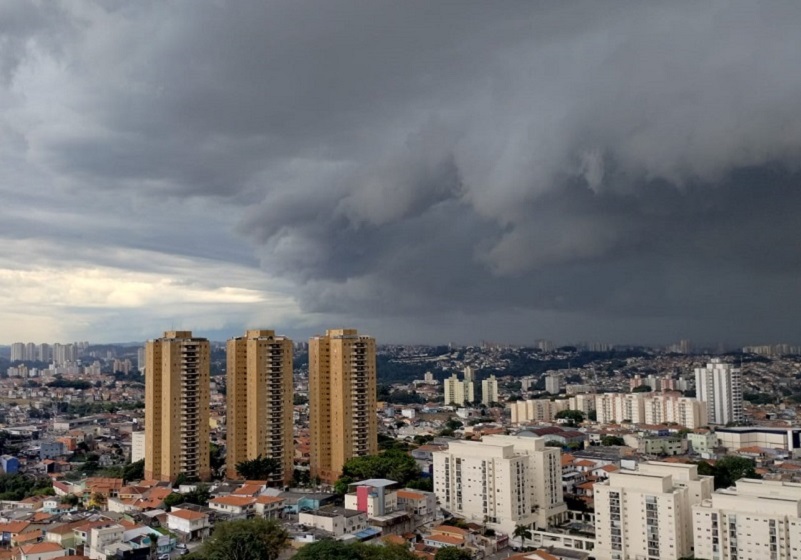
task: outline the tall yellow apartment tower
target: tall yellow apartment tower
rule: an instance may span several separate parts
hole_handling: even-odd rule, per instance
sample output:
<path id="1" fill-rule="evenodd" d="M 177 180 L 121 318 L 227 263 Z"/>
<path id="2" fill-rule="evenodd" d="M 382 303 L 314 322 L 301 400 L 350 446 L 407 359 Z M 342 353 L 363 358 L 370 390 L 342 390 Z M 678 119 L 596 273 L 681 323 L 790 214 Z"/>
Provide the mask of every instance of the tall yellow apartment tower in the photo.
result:
<path id="1" fill-rule="evenodd" d="M 145 478 L 173 482 L 182 472 L 187 478 L 210 479 L 209 448 L 210 437 L 209 418 L 210 369 L 210 347 L 207 339 L 193 337 L 191 331 L 167 331 L 162 338 L 146 342 L 145 437 L 146 442 L 145 463 Z"/>
<path id="2" fill-rule="evenodd" d="M 311 338 L 309 345 L 309 373 L 311 452 L 311 476 L 332 484 L 340 475 L 345 462 L 351 457 L 377 453 L 376 378 L 375 340 L 371 337 L 361 335 L 354 329 L 327 330 L 325 335 Z"/>
<path id="3" fill-rule="evenodd" d="M 276 336 L 273 330 L 247 330 L 245 336 L 230 339 L 227 344 L 227 477 L 233 479 L 240 478 L 235 466 L 242 461 L 255 459 L 260 456 L 274 458 L 281 463 L 281 471 L 274 474 L 271 481 L 277 485 L 287 484 L 292 480 L 294 451 L 293 440 L 293 343 L 288 337 Z"/>

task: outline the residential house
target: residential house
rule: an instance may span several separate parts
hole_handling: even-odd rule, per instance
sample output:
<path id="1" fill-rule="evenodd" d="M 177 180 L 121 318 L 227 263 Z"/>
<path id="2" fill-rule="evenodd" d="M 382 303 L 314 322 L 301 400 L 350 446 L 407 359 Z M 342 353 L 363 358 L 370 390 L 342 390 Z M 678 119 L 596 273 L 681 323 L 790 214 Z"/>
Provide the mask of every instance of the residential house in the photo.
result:
<path id="1" fill-rule="evenodd" d="M 184 541 L 200 539 L 209 535 L 211 526 L 209 515 L 205 512 L 186 509 L 174 509 L 167 514 L 167 525 L 168 529 L 177 533 Z"/>

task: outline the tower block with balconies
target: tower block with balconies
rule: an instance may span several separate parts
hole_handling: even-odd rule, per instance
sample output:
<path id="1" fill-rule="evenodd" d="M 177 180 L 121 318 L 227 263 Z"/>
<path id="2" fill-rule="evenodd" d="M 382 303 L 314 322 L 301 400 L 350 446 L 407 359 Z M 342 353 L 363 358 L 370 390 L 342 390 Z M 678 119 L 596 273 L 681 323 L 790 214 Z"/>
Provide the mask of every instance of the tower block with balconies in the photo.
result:
<path id="1" fill-rule="evenodd" d="M 281 467 L 270 476 L 270 482 L 277 486 L 290 483 L 293 476 L 293 345 L 289 337 L 277 336 L 273 330 L 248 330 L 244 336 L 230 339 L 227 344 L 227 475 L 231 479 L 240 478 L 235 466 L 239 463 L 260 457 L 275 459 Z"/>
<path id="2" fill-rule="evenodd" d="M 309 345 L 309 374 L 311 453 L 311 476 L 332 484 L 340 475 L 345 462 L 352 457 L 377 453 L 376 376 L 375 338 L 359 335 L 356 329 L 327 330 L 325 335 L 311 338 Z"/>
<path id="3" fill-rule="evenodd" d="M 210 362 L 210 347 L 207 339 L 193 337 L 191 331 L 167 331 L 163 338 L 148 341 L 146 345 L 145 436 L 147 445 L 145 455 L 145 478 L 152 480 L 174 481 L 181 473 L 189 479 L 209 480 L 211 475 L 209 461 L 210 428 L 209 424 Z"/>

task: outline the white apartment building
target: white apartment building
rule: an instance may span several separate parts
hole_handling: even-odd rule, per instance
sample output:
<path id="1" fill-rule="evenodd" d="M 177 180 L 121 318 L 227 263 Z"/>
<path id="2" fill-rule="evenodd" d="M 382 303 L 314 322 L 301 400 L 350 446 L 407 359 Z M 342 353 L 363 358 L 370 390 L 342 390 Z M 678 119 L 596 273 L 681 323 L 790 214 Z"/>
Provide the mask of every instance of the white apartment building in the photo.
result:
<path id="1" fill-rule="evenodd" d="M 447 450 L 434 453 L 434 489 L 442 507 L 454 514 L 479 523 L 487 522 L 491 527 L 511 534 L 518 524 L 545 529 L 567 511 L 562 495 L 560 449 L 546 446 L 543 438 L 491 435 L 479 442 L 467 441 L 452 442 Z"/>
<path id="2" fill-rule="evenodd" d="M 510 410 L 512 423 L 547 422 L 554 422 L 557 413 L 566 410 L 578 410 L 584 413 L 586 417 L 591 411 L 595 410 L 596 403 L 594 394 L 581 394 L 565 399 L 552 400 L 548 399 L 533 399 L 509 403 L 506 407 Z"/>
<path id="3" fill-rule="evenodd" d="M 649 424 L 653 425 L 675 423 L 688 428 L 693 429 L 707 425 L 706 404 L 696 399 L 683 397 L 678 393 L 607 393 L 596 396 L 597 422 L 604 424 L 630 422 L 634 424 Z"/>
<path id="4" fill-rule="evenodd" d="M 482 404 L 488 405 L 498 402 L 498 384 L 496 376 L 493 373 L 489 378 L 482 380 Z"/>
<path id="5" fill-rule="evenodd" d="M 516 423 L 541 422 L 553 422 L 557 413 L 561 411 L 569 409 L 569 403 L 567 399 L 563 399 L 551 401 L 550 399 L 533 399 L 529 400 L 512 402 L 507 405 L 511 413 L 511 422 Z"/>
<path id="6" fill-rule="evenodd" d="M 545 388 L 548 393 L 553 394 L 559 394 L 561 387 L 561 378 L 557 375 L 549 375 L 545 377 Z"/>
<path id="7" fill-rule="evenodd" d="M 724 363 L 719 359 L 715 358 L 704 367 L 695 369 L 696 383 L 696 395 L 699 400 L 706 403 L 708 412 L 708 423 L 724 425 L 730 422 L 742 422 L 744 419 L 741 371 L 730 364 Z"/>
<path id="8" fill-rule="evenodd" d="M 691 556 L 693 552 L 693 531 L 692 506 L 712 496 L 713 477 L 698 476 L 696 465 L 653 462 L 640 463 L 637 470 L 623 470 L 609 473 L 608 480 L 594 484 L 596 545 L 595 556 L 607 560 L 677 560 L 682 557 Z"/>
<path id="9" fill-rule="evenodd" d="M 609 424 L 627 422 L 638 424 L 645 422 L 645 410 L 643 397 L 643 393 L 630 393 L 626 394 L 616 393 L 604 393 L 596 396 L 596 404 L 597 422 L 604 424 Z"/>
<path id="10" fill-rule="evenodd" d="M 654 425 L 659 424 L 675 423 L 690 429 L 695 429 L 707 425 L 708 417 L 706 403 L 693 398 L 682 397 L 679 393 L 650 394 L 643 397 L 645 423 Z"/>
<path id="11" fill-rule="evenodd" d="M 444 405 L 455 404 L 462 407 L 466 402 L 475 402 L 474 384 L 471 371 L 470 379 L 462 381 L 458 379 L 458 375 L 454 373 L 451 377 L 445 379 L 443 383 L 444 389 Z M 466 374 L 468 369 L 466 367 Z"/>
<path id="12" fill-rule="evenodd" d="M 712 494 L 711 498 L 693 506 L 695 557 L 719 560 L 801 560 L 801 484 L 788 482 L 745 479 L 736 481 L 736 487 L 718 490 Z"/>

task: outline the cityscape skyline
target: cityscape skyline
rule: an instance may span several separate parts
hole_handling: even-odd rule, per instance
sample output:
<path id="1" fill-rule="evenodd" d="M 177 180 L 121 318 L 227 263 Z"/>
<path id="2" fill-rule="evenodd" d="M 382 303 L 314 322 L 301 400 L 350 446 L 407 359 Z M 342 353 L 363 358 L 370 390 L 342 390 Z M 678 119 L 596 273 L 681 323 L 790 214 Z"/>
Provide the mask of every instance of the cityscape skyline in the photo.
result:
<path id="1" fill-rule="evenodd" d="M 242 4 L 232 11 L 213 3 L 50 4 L 12 0 L 3 3 L 0 66 L 0 243 L 0 339 L 142 340 L 165 329 L 192 329 L 221 341 L 266 321 L 297 340 L 322 332 L 324 326 L 357 324 L 383 341 L 402 343 L 496 340 L 519 344 L 535 338 L 653 344 L 688 338 L 704 345 L 777 343 L 794 336 L 801 311 L 797 208 L 801 202 L 797 161 L 801 152 L 797 35 L 801 14 L 795 3 L 725 5 L 668 3 L 656 7 L 633 2 L 582 3 L 579 11 L 568 3 L 437 3 L 432 5 L 362 2 Z"/>

